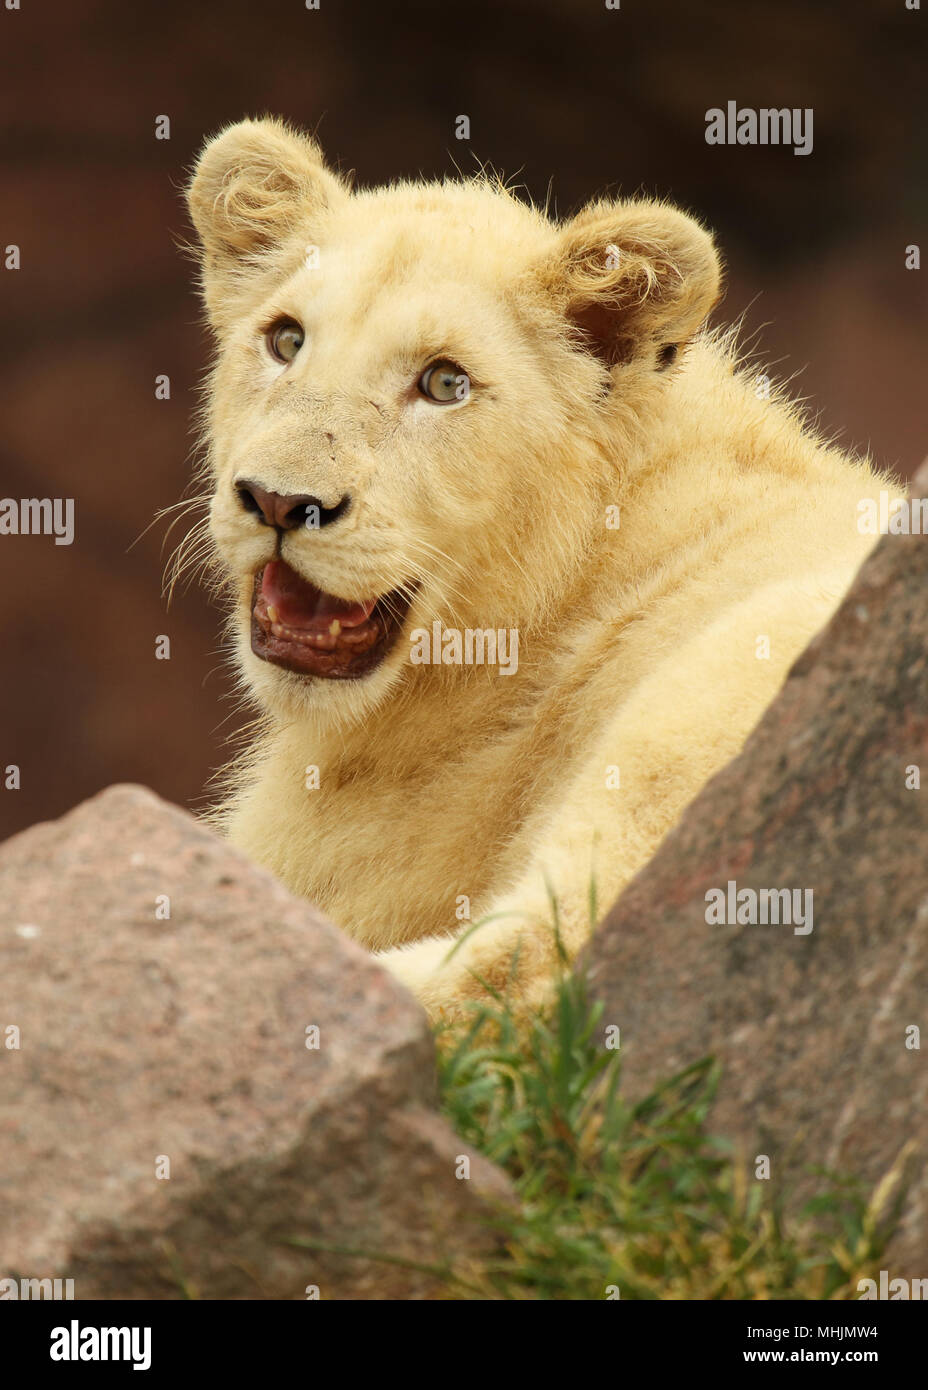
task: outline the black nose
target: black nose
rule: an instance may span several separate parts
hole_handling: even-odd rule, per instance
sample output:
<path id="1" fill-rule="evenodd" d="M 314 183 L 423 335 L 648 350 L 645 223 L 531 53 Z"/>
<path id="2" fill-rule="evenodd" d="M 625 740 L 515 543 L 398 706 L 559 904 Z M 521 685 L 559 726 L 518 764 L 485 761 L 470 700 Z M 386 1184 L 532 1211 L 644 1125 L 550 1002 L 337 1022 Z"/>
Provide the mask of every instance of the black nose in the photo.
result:
<path id="1" fill-rule="evenodd" d="M 234 484 L 245 511 L 260 514 L 265 523 L 283 531 L 305 526 L 311 529 L 328 525 L 335 521 L 347 510 L 350 500 L 348 495 L 343 496 L 338 503 L 331 507 L 325 506 L 318 498 L 308 495 L 282 495 L 265 489 L 253 481 L 247 480 Z"/>

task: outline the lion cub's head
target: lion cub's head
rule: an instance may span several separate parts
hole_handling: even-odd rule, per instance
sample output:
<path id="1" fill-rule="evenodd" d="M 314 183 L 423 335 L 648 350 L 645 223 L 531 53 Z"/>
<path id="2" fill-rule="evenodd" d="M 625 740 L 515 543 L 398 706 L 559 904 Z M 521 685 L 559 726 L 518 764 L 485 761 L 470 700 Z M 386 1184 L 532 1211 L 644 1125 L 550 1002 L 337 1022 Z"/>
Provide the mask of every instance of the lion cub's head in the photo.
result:
<path id="1" fill-rule="evenodd" d="M 256 695 L 271 709 L 358 717 L 402 682 L 426 677 L 409 663 L 409 633 L 436 620 L 460 628 L 530 628 L 557 618 L 558 606 L 603 530 L 603 503 L 615 500 L 616 476 L 633 441 L 672 389 L 673 357 L 702 322 L 718 293 L 719 267 L 711 239 L 693 220 L 665 204 L 644 200 L 596 203 L 562 226 L 488 180 L 398 185 L 356 192 L 325 166 L 317 144 L 274 120 L 236 124 L 205 145 L 188 191 L 190 211 L 200 238 L 204 298 L 220 346 L 210 394 L 211 534 L 235 595 L 239 661 Z"/>

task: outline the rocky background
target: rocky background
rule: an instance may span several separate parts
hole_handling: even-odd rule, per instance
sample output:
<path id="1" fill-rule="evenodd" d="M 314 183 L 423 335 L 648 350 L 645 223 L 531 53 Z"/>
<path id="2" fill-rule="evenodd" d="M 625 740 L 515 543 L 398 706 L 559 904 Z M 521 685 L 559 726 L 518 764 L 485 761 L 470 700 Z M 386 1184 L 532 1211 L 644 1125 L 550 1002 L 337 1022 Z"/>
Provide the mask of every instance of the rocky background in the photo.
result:
<path id="1" fill-rule="evenodd" d="M 737 758 L 713 777 L 606 916 L 582 963 L 608 1020 L 618 1022 L 631 1089 L 639 1093 L 672 1069 L 693 1062 L 700 1047 L 720 1061 L 724 1072 L 712 1123 L 743 1146 L 743 1153 L 769 1156 L 776 1182 L 787 1174 L 795 1185 L 791 1200 L 820 1191 L 822 1167 L 865 1178 L 870 1191 L 898 1165 L 883 1199 L 907 1182 L 904 1213 L 885 1258 L 921 1278 L 928 1263 L 928 1083 L 922 1039 L 928 995 L 928 810 L 923 783 L 928 758 L 928 537 L 886 536 L 863 566 L 840 610 L 793 665 L 784 686 Z M 779 921 L 706 920 L 712 889 L 734 894 L 801 886 L 808 911 L 801 928 Z M 928 499 L 928 462 L 913 479 L 912 495 Z"/>
<path id="2" fill-rule="evenodd" d="M 326 0 L 313 12 L 299 0 L 229 0 L 201 8 L 171 0 L 148 6 L 118 0 L 48 1 L 0 11 L 0 87 L 4 130 L 0 243 L 21 246 L 22 270 L 2 272 L 0 496 L 75 497 L 78 535 L 70 548 L 37 536 L 0 539 L 0 590 L 5 678 L 0 686 L 0 764 L 22 767 L 21 790 L 0 790 L 0 835 L 56 815 L 113 781 L 140 781 L 174 802 L 195 806 L 237 720 L 218 646 L 219 617 L 196 589 L 178 596 L 168 614 L 160 594 L 162 525 L 145 532 L 156 510 L 177 500 L 188 480 L 191 418 L 208 346 L 179 242 L 189 233 L 178 189 L 204 135 L 245 114 L 273 111 L 318 130 L 327 152 L 365 183 L 492 162 L 543 201 L 550 185 L 562 213 L 604 188 L 661 192 L 696 210 L 716 229 L 729 261 L 729 292 L 720 314 L 760 331 L 764 356 L 814 405 L 825 427 L 908 476 L 925 452 L 925 273 L 904 270 L 904 246 L 926 241 L 925 12 L 907 10 L 902 0 L 803 0 L 625 3 L 610 12 L 600 0 L 470 0 L 464 7 Z M 805 159 L 783 149 L 706 147 L 704 111 L 731 98 L 745 105 L 814 107 L 814 153 Z M 173 660 L 153 659 L 158 634 L 171 636 Z M 453 138 L 458 114 L 472 119 L 469 145 Z M 171 401 L 155 400 L 154 377 L 170 375 Z M 171 140 L 154 139 L 159 114 L 171 117 Z"/>

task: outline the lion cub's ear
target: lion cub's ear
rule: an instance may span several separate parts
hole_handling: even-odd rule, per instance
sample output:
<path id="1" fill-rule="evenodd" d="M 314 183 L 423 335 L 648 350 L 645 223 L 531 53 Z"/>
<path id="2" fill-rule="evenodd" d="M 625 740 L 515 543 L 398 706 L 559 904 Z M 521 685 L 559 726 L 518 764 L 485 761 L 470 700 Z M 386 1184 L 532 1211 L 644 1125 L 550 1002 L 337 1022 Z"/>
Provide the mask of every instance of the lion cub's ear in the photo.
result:
<path id="1" fill-rule="evenodd" d="M 648 199 L 612 203 L 605 201 L 592 205 L 564 226 L 560 234 L 560 253 L 546 270 L 549 292 L 553 292 L 581 342 L 610 368 L 635 360 L 650 362 L 659 370 L 673 361 L 678 347 L 695 333 L 720 295 L 721 266 L 712 238 L 695 220 L 667 204 Z"/>
<path id="2" fill-rule="evenodd" d="M 208 142 L 199 157 L 187 191 L 188 208 L 202 245 L 201 261 L 204 298 L 213 324 L 220 328 L 235 317 L 234 300 L 255 275 L 282 270 L 285 252 L 293 253 L 292 241 L 299 228 L 310 241 L 312 222 L 349 195 L 347 187 L 325 165 L 317 142 L 274 119 L 246 120 L 229 127 Z"/>

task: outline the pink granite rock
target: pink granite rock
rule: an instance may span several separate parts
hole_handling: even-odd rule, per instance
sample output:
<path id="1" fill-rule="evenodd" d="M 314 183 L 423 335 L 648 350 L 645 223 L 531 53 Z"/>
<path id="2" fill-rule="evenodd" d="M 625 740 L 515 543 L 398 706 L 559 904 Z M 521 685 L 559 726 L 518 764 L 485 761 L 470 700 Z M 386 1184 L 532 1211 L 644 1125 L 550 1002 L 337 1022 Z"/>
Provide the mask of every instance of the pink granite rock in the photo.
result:
<path id="1" fill-rule="evenodd" d="M 833 621 L 796 662 L 782 690 L 738 758 L 713 779 L 608 914 L 583 961 L 596 996 L 605 1001 L 604 1024 L 619 1025 L 628 1087 L 634 1092 L 711 1052 L 724 1064 L 723 1081 L 710 1126 L 743 1142 L 745 1155 L 768 1154 L 775 1183 L 788 1178 L 798 1199 L 817 1190 L 811 1166 L 837 1167 L 875 1185 L 909 1143 L 911 1190 L 901 1228 L 884 1257 L 892 1275 L 928 1277 L 928 535 L 883 537 Z M 727 904 L 729 881 L 740 891 L 786 888 L 812 894 L 812 931 L 787 924 L 707 921 L 707 892 L 721 888 Z M 913 495 L 928 496 L 928 467 L 913 483 Z"/>
<path id="2" fill-rule="evenodd" d="M 422 1010 L 361 948 L 192 817 L 137 786 L 115 786 L 53 823 L 36 825 L 0 848 L 0 1277 L 73 1277 L 76 1298 L 305 1298 L 313 1285 L 323 1298 L 416 1298 L 442 1296 L 441 1282 L 427 1272 L 358 1255 L 298 1247 L 301 1239 L 435 1266 L 493 1243 L 486 1212 L 510 1190 L 501 1172 L 471 1153 L 469 1181 L 456 1177 L 456 1157 L 468 1151 L 435 1110 L 434 1048 Z"/>

